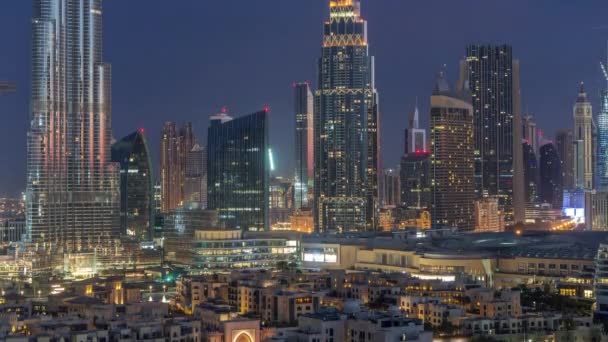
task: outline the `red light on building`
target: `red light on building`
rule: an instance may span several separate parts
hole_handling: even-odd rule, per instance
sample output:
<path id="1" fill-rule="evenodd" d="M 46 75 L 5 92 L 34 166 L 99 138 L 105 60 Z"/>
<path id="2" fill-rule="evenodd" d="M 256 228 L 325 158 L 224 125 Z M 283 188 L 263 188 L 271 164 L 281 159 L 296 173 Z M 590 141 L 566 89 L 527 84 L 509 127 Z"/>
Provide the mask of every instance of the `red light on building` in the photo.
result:
<path id="1" fill-rule="evenodd" d="M 267 105 L 265 105 L 263 109 L 265 113 L 271 112 L 270 111 L 270 107 Z"/>
<path id="2" fill-rule="evenodd" d="M 144 134 L 145 130 L 144 128 L 140 128 L 139 130 L 140 134 Z"/>

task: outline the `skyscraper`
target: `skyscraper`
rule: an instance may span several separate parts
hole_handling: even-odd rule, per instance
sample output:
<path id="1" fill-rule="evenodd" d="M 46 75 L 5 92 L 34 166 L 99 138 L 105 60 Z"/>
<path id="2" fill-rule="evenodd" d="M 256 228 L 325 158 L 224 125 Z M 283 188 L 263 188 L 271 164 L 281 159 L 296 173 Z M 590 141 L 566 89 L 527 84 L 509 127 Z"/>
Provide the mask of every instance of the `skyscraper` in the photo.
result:
<path id="1" fill-rule="evenodd" d="M 598 158 L 597 163 L 598 181 L 599 183 L 597 187 L 600 191 L 608 191 L 608 85 L 601 93 L 601 103 L 600 112 L 598 115 L 598 124 L 597 131 L 598 135 L 597 139 L 598 147 L 597 145 Z M 601 63 L 600 65 L 602 70 L 604 79 L 608 82 L 608 72 L 605 64 Z"/>
<path id="2" fill-rule="evenodd" d="M 581 83 L 579 93 L 573 109 L 574 123 L 574 153 L 573 160 L 574 172 L 574 187 L 580 189 L 593 189 L 593 161 L 594 157 L 593 148 L 593 125 L 592 106 L 587 97 L 583 83 Z"/>
<path id="3" fill-rule="evenodd" d="M 405 131 L 405 154 L 427 151 L 427 142 L 426 131 L 424 128 L 420 128 L 419 123 L 419 112 L 417 102 L 414 110 L 409 118 L 408 127 Z"/>
<path id="4" fill-rule="evenodd" d="M 204 159 L 206 155 L 205 149 L 198 144 L 194 144 L 191 150 L 186 155 L 185 175 L 184 192 L 184 203 L 195 206 L 199 208 L 204 208 L 203 203 L 203 180 L 206 171 L 203 168 L 205 165 Z"/>
<path id="5" fill-rule="evenodd" d="M 478 198 L 485 194 L 498 197 L 500 206 L 504 209 L 506 223 L 524 222 L 523 165 L 521 143 L 521 131 L 522 127 L 520 109 L 519 62 L 512 57 L 512 48 L 507 45 L 469 45 L 466 50 L 466 59 L 461 62 L 461 73 L 460 88 L 468 88 L 471 92 L 474 111 L 475 137 L 475 168 L 476 190 Z"/>
<path id="6" fill-rule="evenodd" d="M 314 171 L 314 149 L 313 140 L 314 128 L 313 123 L 314 99 L 308 82 L 294 84 L 294 89 L 295 101 L 294 105 L 295 117 L 295 167 L 294 189 L 295 187 L 294 201 L 295 209 L 309 208 L 312 203 L 308 203 L 313 191 Z"/>
<path id="7" fill-rule="evenodd" d="M 572 129 L 562 129 L 557 132 L 556 137 L 556 145 L 561 163 L 562 177 L 563 188 L 566 190 L 570 190 L 574 189 L 574 148 L 573 133 Z"/>
<path id="8" fill-rule="evenodd" d="M 430 209 L 431 205 L 431 193 L 430 154 L 427 152 L 413 152 L 402 157 L 400 166 L 401 206 L 414 209 Z"/>
<path id="9" fill-rule="evenodd" d="M 112 144 L 112 161 L 120 164 L 120 201 L 121 233 L 129 236 L 133 236 L 141 240 L 152 239 L 151 231 L 153 226 L 155 213 L 154 206 L 153 175 L 151 157 L 143 128 Z"/>
<path id="10" fill-rule="evenodd" d="M 539 185 L 538 178 L 539 174 L 538 165 L 538 160 L 535 153 L 533 146 L 527 142 L 522 143 L 523 155 L 524 169 L 525 191 L 525 201 L 528 203 L 535 203 L 538 199 L 538 191 Z"/>
<path id="11" fill-rule="evenodd" d="M 561 163 L 559 159 L 559 155 L 557 150 L 553 143 L 547 143 L 540 147 L 540 198 L 542 202 L 551 204 L 554 209 L 558 209 L 562 207 L 563 197 Z"/>
<path id="12" fill-rule="evenodd" d="M 217 211 L 220 224 L 226 228 L 261 231 L 269 228 L 268 216 L 269 202 L 269 176 L 270 152 L 268 142 L 268 128 L 267 109 L 234 119 L 226 114 L 222 113 L 212 116 L 208 132 L 208 155 L 207 174 L 208 208 Z"/>
<path id="13" fill-rule="evenodd" d="M 474 146 L 473 107 L 470 103 L 470 97 L 463 92 L 453 92 L 449 90 L 443 73 L 440 73 L 431 99 L 430 122 L 431 152 L 431 189 L 432 199 L 431 216 L 433 228 L 452 227 L 471 231 L 474 227 L 474 202 L 475 198 L 474 161 Z"/>
<path id="14" fill-rule="evenodd" d="M 378 114 L 378 97 L 374 82 L 374 59 L 369 55 L 367 36 L 367 23 L 360 15 L 360 0 L 330 0 L 330 18 L 324 25 L 322 56 L 319 61 L 319 88 L 315 93 L 314 143 L 315 149 L 315 224 L 318 231 L 334 230 L 339 231 L 374 229 L 377 221 L 379 145 L 378 140 L 379 121 Z"/>
<path id="15" fill-rule="evenodd" d="M 102 256 L 111 254 L 111 244 L 119 235 L 119 191 L 118 166 L 111 161 L 111 67 L 102 61 L 102 2 L 97 0 L 34 0 L 33 12 L 31 111 L 27 140 L 27 169 L 26 212 L 27 238 L 34 248 L 52 251 L 54 256 L 60 256 L 64 253 L 93 253 L 101 261 Z"/>
<path id="16" fill-rule="evenodd" d="M 538 156 L 539 149 L 539 145 L 537 127 L 536 123 L 531 115 L 529 115 L 522 118 L 522 139 L 531 146 L 534 152 L 535 156 Z"/>
<path id="17" fill-rule="evenodd" d="M 383 173 L 383 180 L 381 183 L 383 188 L 382 191 L 382 207 L 391 206 L 397 206 L 401 204 L 400 194 L 401 190 L 400 185 L 400 177 L 399 170 L 391 168 L 389 169 L 385 169 Z"/>
<path id="18" fill-rule="evenodd" d="M 194 146 L 195 140 L 191 123 L 185 123 L 178 131 L 175 122 L 166 122 L 163 127 L 161 132 L 160 163 L 160 178 L 162 194 L 162 212 L 166 213 L 173 209 L 181 206 L 185 203 L 186 167 L 188 155 Z"/>

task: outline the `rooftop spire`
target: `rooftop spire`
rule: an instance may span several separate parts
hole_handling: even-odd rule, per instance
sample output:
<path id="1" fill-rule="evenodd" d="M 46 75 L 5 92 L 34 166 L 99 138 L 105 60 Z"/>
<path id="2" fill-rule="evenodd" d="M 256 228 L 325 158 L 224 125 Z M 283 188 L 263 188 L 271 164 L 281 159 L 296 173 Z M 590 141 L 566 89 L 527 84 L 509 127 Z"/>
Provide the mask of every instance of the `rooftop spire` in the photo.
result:
<path id="1" fill-rule="evenodd" d="M 587 101 L 587 95 L 584 86 L 584 82 L 581 81 L 580 84 L 579 93 L 577 98 L 577 102 L 580 103 L 588 102 Z"/>
<path id="2" fill-rule="evenodd" d="M 414 129 L 420 128 L 419 127 L 419 117 L 418 102 L 418 98 L 416 97 L 415 103 L 415 107 L 410 117 L 409 124 L 409 128 Z"/>

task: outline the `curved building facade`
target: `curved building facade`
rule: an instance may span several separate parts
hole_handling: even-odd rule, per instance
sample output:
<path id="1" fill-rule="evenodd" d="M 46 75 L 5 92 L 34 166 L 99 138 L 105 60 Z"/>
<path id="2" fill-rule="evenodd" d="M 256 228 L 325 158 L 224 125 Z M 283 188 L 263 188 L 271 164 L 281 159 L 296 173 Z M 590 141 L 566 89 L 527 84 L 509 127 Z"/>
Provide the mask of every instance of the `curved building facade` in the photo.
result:
<path id="1" fill-rule="evenodd" d="M 154 220 L 153 175 L 151 158 L 146 138 L 145 139 L 143 128 L 123 138 L 112 146 L 112 160 L 120 165 L 120 186 L 121 192 L 120 199 L 121 233 L 130 236 L 134 236 L 140 240 L 147 240 L 151 239 L 151 230 Z"/>

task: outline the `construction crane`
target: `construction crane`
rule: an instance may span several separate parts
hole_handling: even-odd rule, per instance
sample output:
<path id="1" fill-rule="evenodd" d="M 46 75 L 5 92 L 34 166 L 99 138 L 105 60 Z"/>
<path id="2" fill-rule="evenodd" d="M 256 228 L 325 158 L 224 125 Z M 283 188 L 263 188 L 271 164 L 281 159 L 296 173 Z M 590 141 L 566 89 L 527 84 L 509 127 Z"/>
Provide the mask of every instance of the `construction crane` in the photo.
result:
<path id="1" fill-rule="evenodd" d="M 17 89 L 16 88 L 15 84 L 7 81 L 0 81 L 0 94 L 11 92 L 13 92 Z"/>

